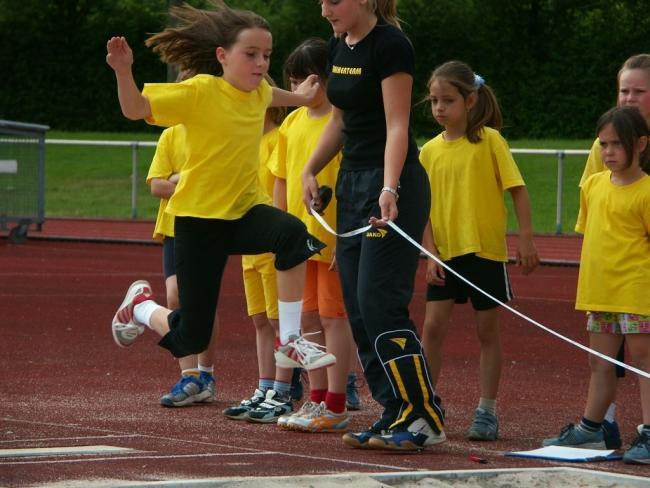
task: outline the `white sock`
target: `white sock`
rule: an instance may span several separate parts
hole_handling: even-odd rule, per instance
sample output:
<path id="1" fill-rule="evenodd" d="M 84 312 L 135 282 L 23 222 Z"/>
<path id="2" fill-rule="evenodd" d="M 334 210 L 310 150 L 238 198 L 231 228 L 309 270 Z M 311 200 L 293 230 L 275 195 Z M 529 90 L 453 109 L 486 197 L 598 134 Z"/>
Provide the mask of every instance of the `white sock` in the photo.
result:
<path id="1" fill-rule="evenodd" d="M 153 313 L 156 309 L 161 308 L 159 305 L 152 300 L 148 300 L 136 305 L 133 309 L 133 315 L 136 321 L 151 328 L 150 320 Z"/>
<path id="2" fill-rule="evenodd" d="M 279 318 L 280 340 L 282 344 L 286 344 L 291 336 L 299 336 L 303 302 L 301 299 L 300 301 L 290 302 L 279 301 L 278 307 L 279 309 Z"/>
<path id="3" fill-rule="evenodd" d="M 488 399 L 481 397 L 479 401 L 478 408 L 480 408 L 494 415 L 496 415 L 496 399 Z"/>
<path id="4" fill-rule="evenodd" d="M 609 407 L 605 416 L 605 420 L 611 423 L 615 421 L 616 405 L 615 403 L 611 403 Z"/>
<path id="5" fill-rule="evenodd" d="M 198 369 L 200 372 L 204 372 L 212 374 L 214 373 L 214 366 L 204 366 L 200 364 L 198 365 Z"/>

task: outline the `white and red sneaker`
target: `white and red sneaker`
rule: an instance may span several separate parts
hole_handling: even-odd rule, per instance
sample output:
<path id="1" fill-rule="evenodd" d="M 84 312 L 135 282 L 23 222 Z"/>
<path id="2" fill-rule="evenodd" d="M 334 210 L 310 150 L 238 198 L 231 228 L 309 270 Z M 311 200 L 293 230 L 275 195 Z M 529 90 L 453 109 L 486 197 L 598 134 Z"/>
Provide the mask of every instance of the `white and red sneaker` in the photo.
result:
<path id="1" fill-rule="evenodd" d="M 302 368 L 308 371 L 328 367 L 336 363 L 336 358 L 333 354 L 325 352 L 325 346 L 307 340 L 302 336 L 292 336 L 286 344 L 282 345 L 276 336 L 276 346 L 274 355 L 276 362 L 276 366 L 283 368 Z"/>
<path id="2" fill-rule="evenodd" d="M 134 319 L 133 314 L 133 310 L 134 306 L 147 300 L 153 299 L 152 291 L 149 282 L 143 280 L 139 280 L 132 283 L 129 287 L 122 303 L 118 309 L 112 321 L 112 332 L 114 340 L 119 347 L 128 347 L 144 332 L 145 326 Z"/>

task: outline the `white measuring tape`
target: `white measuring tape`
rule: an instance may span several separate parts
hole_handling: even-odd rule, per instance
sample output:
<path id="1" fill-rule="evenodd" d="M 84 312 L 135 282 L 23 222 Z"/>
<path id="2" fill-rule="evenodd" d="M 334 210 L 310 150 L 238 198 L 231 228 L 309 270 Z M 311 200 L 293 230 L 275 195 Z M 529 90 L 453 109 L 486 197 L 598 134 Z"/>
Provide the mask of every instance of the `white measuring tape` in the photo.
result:
<path id="1" fill-rule="evenodd" d="M 484 295 L 516 315 L 547 332 L 585 351 L 609 362 L 620 366 L 643 377 L 650 379 L 650 373 L 641 370 L 610 357 L 581 344 L 549 328 L 502 302 L 471 282 L 455 271 L 413 239 L 392 221 L 387 221 L 387 225 L 393 229 L 418 249 L 461 280 Z M 311 213 L 316 219 L 327 231 L 336 236 L 344 238 L 361 234 L 370 229 L 373 225 L 369 225 L 341 234 L 336 233 L 318 213 L 317 211 L 310 207 Z"/>

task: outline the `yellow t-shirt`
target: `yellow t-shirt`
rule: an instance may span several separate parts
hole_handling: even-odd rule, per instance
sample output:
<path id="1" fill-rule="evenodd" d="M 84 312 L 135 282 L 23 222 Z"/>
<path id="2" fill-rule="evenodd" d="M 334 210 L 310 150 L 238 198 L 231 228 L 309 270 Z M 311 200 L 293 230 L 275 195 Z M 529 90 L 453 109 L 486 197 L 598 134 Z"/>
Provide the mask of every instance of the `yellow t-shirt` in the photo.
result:
<path id="1" fill-rule="evenodd" d="M 258 173 L 259 179 L 263 190 L 269 198 L 269 202 L 272 203 L 275 181 L 275 177 L 271 172 L 267 164 L 269 161 L 278 142 L 279 128 L 275 127 L 263 135 L 260 146 L 260 163 Z"/>
<path id="2" fill-rule="evenodd" d="M 485 126 L 481 133 L 482 141 L 473 144 L 465 137 L 447 142 L 441 134 L 425 144 L 420 154 L 420 160 L 428 174 L 432 192 L 430 217 L 434 239 L 443 260 L 471 253 L 490 260 L 507 262 L 506 238 L 507 212 L 504 202 L 503 192 L 510 188 L 524 185 L 524 181 L 512 156 L 507 143 L 498 131 Z"/>
<path id="3" fill-rule="evenodd" d="M 578 310 L 627 313 L 650 315 L 650 176 L 645 175 L 639 180 L 629 185 L 619 186 L 610 183 L 611 171 L 607 170 L 594 175 L 586 181 L 581 190 L 580 209 L 575 230 L 584 234 L 579 273 L 576 306 Z"/>
<path id="4" fill-rule="evenodd" d="M 275 177 L 270 171 L 266 163 L 270 158 L 277 143 L 279 130 L 276 127 L 263 135 L 260 146 L 260 165 L 258 174 L 259 176 L 261 188 L 266 192 L 269 204 L 272 203 L 272 199 Z M 265 263 L 273 263 L 276 256 L 272 253 L 266 253 L 257 255 L 242 255 L 242 267 L 246 269 L 261 269 L 265 267 Z M 265 269 L 273 269 L 272 264 Z"/>
<path id="5" fill-rule="evenodd" d="M 182 124 L 186 127 L 187 158 L 182 177 L 167 207 L 167 212 L 173 215 L 232 220 L 241 218 L 252 206 L 269 201 L 260 187 L 258 175 L 260 142 L 262 137 L 265 112 L 271 101 L 273 89 L 263 80 L 257 90 L 248 93 L 238 90 L 222 78 L 209 75 L 198 75 L 181 83 L 146 84 L 142 94 L 150 101 L 152 115 L 146 122 L 163 126 Z"/>
<path id="6" fill-rule="evenodd" d="M 330 263 L 333 257 L 333 250 L 335 246 L 335 237 L 324 229 L 313 216 L 309 214 L 302 200 L 302 188 L 301 175 L 308 158 L 316 148 L 325 126 L 331 117 L 331 113 L 315 118 L 309 116 L 307 107 L 302 107 L 295 110 L 285 119 L 280 128 L 277 146 L 268 164 L 271 171 L 275 176 L 286 180 L 287 194 L 287 211 L 297 217 L 305 223 L 309 232 L 328 246 L 319 253 L 309 259 Z M 342 156 L 340 151 L 323 169 L 316 177 L 320 186 L 327 185 L 334 190 Z M 336 229 L 336 200 L 334 196 L 323 214 L 325 220 L 332 228 Z"/>
<path id="7" fill-rule="evenodd" d="M 151 184 L 151 179 L 158 178 L 167 180 L 172 174 L 180 174 L 186 158 L 185 147 L 185 128 L 181 125 L 177 125 L 166 129 L 161 134 L 156 149 L 146 180 L 147 184 Z M 174 216 L 165 212 L 169 200 L 161 197 L 153 235 L 153 239 L 162 241 L 165 236 L 170 237 L 174 237 Z"/>
<path id="8" fill-rule="evenodd" d="M 589 177 L 594 174 L 600 172 L 604 171 L 606 168 L 602 159 L 600 146 L 600 142 L 597 137 L 592 145 L 581 179 L 580 178 L 579 187 L 583 187 L 584 184 Z"/>

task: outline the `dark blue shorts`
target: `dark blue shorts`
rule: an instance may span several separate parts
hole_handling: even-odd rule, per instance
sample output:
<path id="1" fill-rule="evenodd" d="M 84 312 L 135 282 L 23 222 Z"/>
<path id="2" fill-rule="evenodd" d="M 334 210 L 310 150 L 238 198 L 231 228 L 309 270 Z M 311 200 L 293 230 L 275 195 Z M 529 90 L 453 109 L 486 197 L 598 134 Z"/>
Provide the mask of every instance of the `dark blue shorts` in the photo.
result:
<path id="1" fill-rule="evenodd" d="M 175 263 L 174 242 L 174 238 L 172 237 L 165 236 L 163 242 L 163 270 L 164 278 L 166 279 L 172 276 L 176 275 Z"/>

